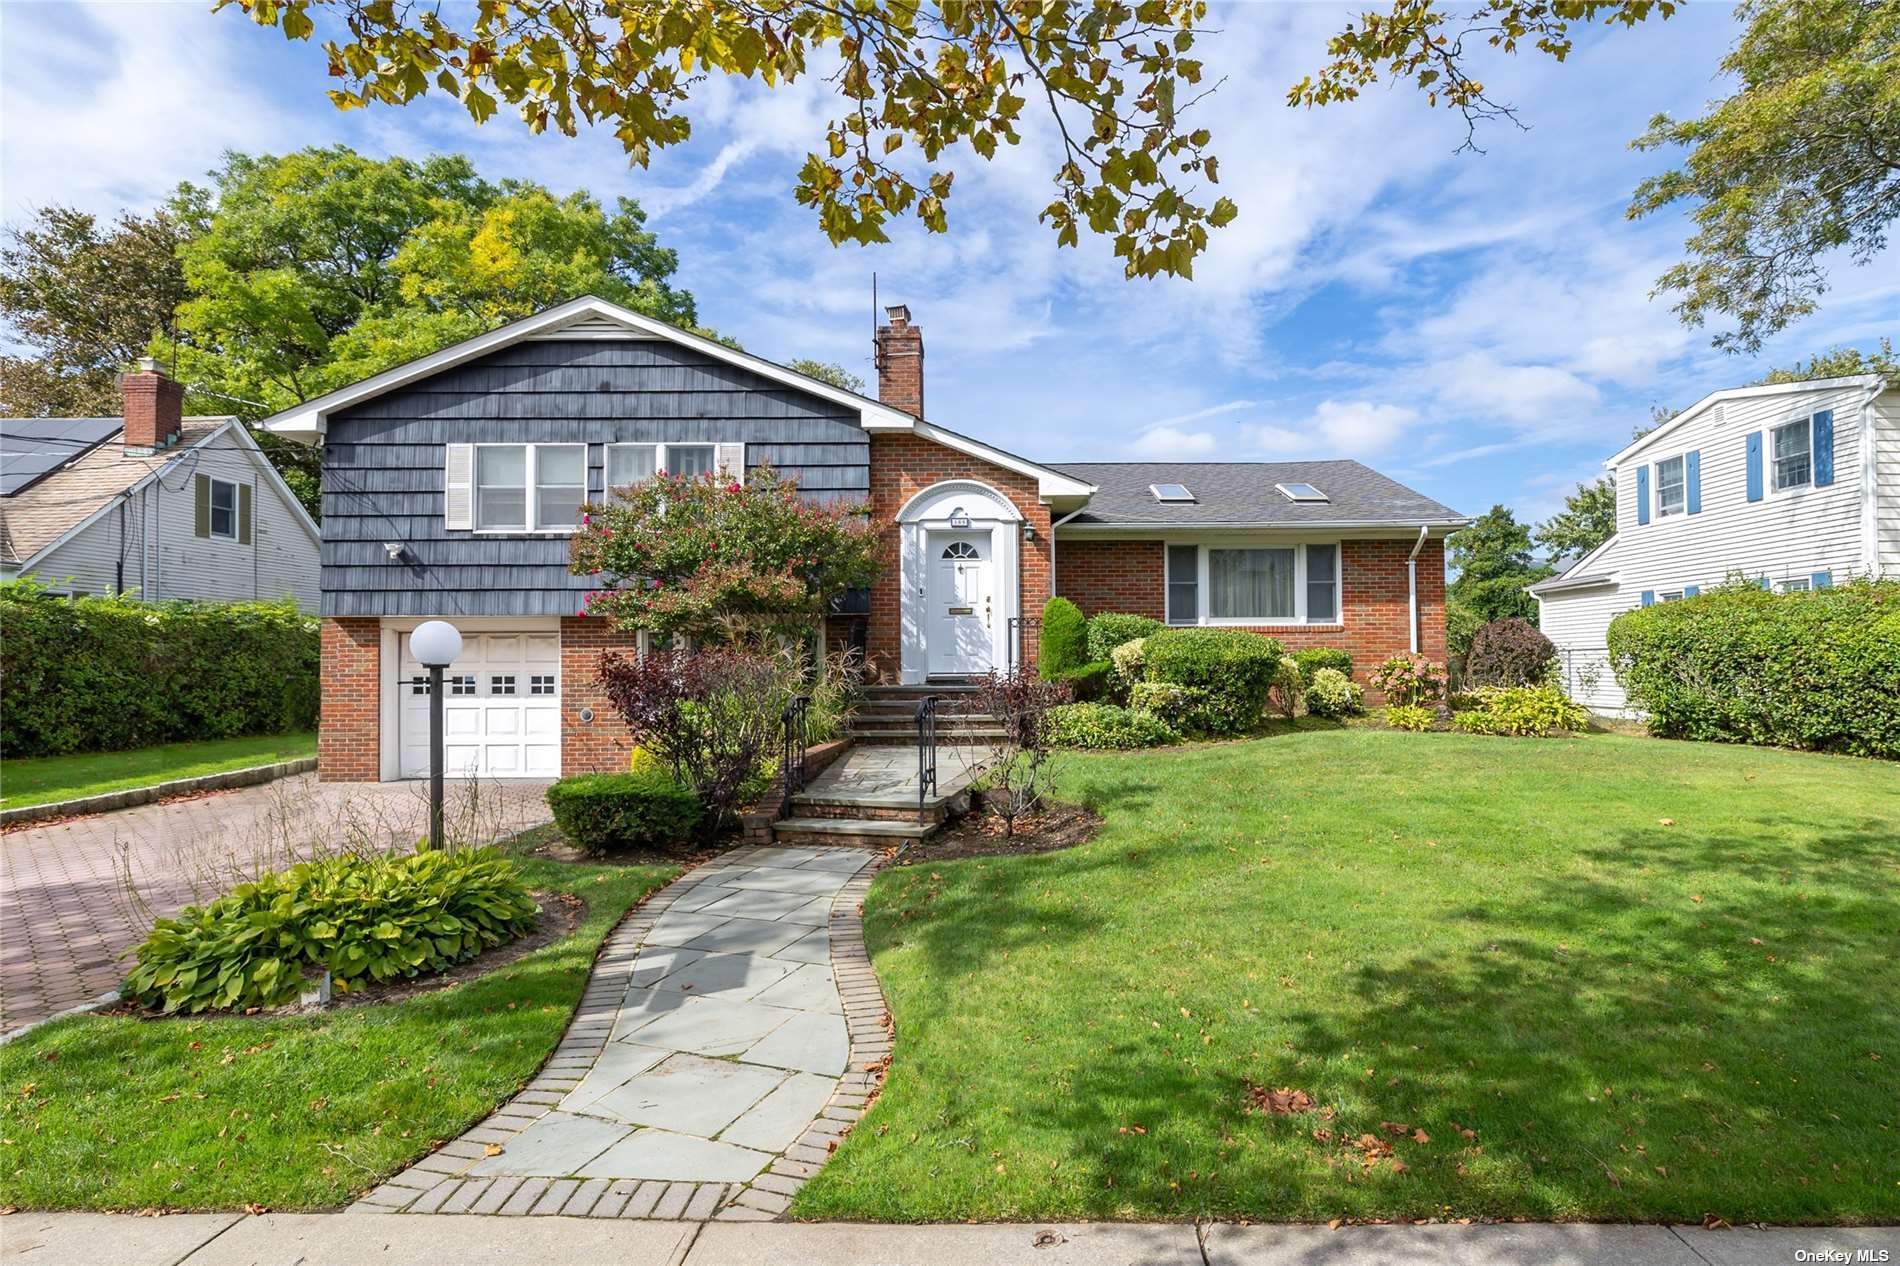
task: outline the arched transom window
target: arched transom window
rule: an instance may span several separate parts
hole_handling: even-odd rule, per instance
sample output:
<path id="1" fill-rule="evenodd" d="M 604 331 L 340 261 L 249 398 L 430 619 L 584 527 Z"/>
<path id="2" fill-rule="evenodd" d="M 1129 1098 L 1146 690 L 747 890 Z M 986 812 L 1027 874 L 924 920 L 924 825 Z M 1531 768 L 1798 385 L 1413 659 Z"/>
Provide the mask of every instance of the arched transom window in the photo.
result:
<path id="1" fill-rule="evenodd" d="M 944 559 L 964 560 L 980 558 L 978 550 L 968 542 L 956 541 L 946 546 L 941 556 Z"/>

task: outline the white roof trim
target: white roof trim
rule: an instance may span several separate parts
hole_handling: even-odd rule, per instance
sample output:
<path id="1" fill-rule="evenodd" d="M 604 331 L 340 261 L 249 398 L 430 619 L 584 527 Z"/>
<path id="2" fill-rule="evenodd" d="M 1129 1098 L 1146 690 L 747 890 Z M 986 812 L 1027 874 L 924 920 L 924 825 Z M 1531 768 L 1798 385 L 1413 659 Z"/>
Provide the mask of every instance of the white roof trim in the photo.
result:
<path id="1" fill-rule="evenodd" d="M 1097 490 L 1097 486 L 959 434 L 901 413 L 908 424 L 907 429 L 920 437 L 978 458 L 1008 470 L 1037 480 L 1039 497 L 1045 500 L 1064 497 L 1091 497 Z M 867 429 L 889 430 L 898 428 L 886 426 L 873 428 L 867 424 Z"/>
<path id="2" fill-rule="evenodd" d="M 1613 467 L 1640 451 L 1670 435 L 1714 405 L 1732 400 L 1854 386 L 1871 387 L 1885 382 L 1878 373 L 1780 384 L 1769 384 L 1719 390 L 1709 394 L 1656 429 L 1638 438 L 1603 463 L 1607 467 Z"/>
<path id="3" fill-rule="evenodd" d="M 1532 593 L 1564 587 L 1566 583 L 1577 586 L 1589 574 L 1586 569 L 1608 553 L 1618 541 L 1618 536 L 1614 531 L 1611 536 L 1588 552 L 1562 574 L 1527 586 L 1526 591 Z M 1613 583 L 1619 573 L 1613 570 L 1599 575 L 1591 583 L 1600 584 Z"/>
<path id="4" fill-rule="evenodd" d="M 917 420 L 896 409 L 593 296 L 584 296 L 493 330 L 278 413 L 261 424 L 261 429 L 302 442 L 319 442 L 325 433 L 329 414 L 532 337 L 554 334 L 565 324 L 580 324 L 586 337 L 599 337 L 601 320 L 617 322 L 629 331 L 629 336 L 659 338 L 693 348 L 713 358 L 757 373 L 761 376 L 854 409 L 867 429 L 912 429 Z"/>
<path id="5" fill-rule="evenodd" d="M 1189 522 L 1128 520 L 1064 524 L 1064 532 L 1112 532 L 1189 533 L 1207 530 L 1237 530 L 1297 532 L 1316 530 L 1348 530 L 1389 529 L 1395 531 L 1408 531 L 1422 527 L 1432 530 L 1450 532 L 1469 526 L 1474 521 L 1467 517 L 1445 520 L 1370 520 L 1308 521 L 1262 520 L 1213 522 Z"/>

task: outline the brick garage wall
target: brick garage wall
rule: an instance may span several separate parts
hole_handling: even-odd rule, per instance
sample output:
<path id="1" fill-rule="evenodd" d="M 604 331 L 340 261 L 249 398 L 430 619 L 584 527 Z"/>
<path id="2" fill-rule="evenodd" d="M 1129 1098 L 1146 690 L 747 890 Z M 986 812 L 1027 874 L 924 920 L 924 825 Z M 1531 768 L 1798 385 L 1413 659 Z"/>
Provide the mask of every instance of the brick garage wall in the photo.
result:
<path id="1" fill-rule="evenodd" d="M 611 707 L 598 681 L 598 663 L 602 653 L 611 650 L 630 655 L 637 654 L 637 636 L 617 631 L 605 619 L 577 616 L 560 619 L 562 759 L 561 770 L 563 777 L 592 772 L 622 772 L 627 770 L 634 742 L 624 723 Z M 581 720 L 581 709 L 592 708 L 593 721 Z"/>
<path id="2" fill-rule="evenodd" d="M 1363 683 L 1381 660 L 1409 651 L 1409 609 L 1406 562 L 1414 540 L 1349 540 L 1342 542 L 1343 627 L 1258 628 L 1292 650 L 1323 646 L 1346 649 L 1354 657 L 1354 676 Z M 1115 610 L 1163 619 L 1165 582 L 1163 542 L 1142 540 L 1095 541 L 1065 538 L 1057 551 L 1059 589 L 1088 615 Z M 1430 540 L 1418 551 L 1417 566 L 1421 654 L 1442 664 L 1447 656 L 1443 541 Z"/>
<path id="3" fill-rule="evenodd" d="M 318 741 L 318 772 L 321 782 L 380 780 L 380 743 L 381 621 L 376 618 L 326 618 L 321 622 L 320 641 L 321 698 Z"/>
<path id="4" fill-rule="evenodd" d="M 981 481 L 1007 497 L 1036 531 L 1036 540 L 1019 542 L 1020 611 L 1024 617 L 1038 617 L 1050 594 L 1049 542 L 1051 538 L 1049 509 L 1039 502 L 1036 480 L 909 433 L 872 434 L 870 466 L 872 517 L 880 529 L 880 573 L 872 588 L 867 647 L 873 677 L 895 683 L 901 674 L 901 534 L 895 516 L 914 494 L 944 480 L 963 478 Z M 1033 664 L 1036 650 L 1033 637 L 1025 643 L 1023 662 Z"/>

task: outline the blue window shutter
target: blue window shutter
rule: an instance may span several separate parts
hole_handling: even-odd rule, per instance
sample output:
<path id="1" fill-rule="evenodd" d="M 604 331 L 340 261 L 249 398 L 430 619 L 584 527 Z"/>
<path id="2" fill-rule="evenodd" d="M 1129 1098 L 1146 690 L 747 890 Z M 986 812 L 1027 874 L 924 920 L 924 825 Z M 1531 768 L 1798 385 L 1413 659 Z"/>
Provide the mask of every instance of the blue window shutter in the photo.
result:
<path id="1" fill-rule="evenodd" d="M 1692 584 L 1685 586 L 1684 591 L 1685 598 L 1696 597 L 1699 593 L 1699 586 Z"/>
<path id="2" fill-rule="evenodd" d="M 1639 525 L 1646 524 L 1650 522 L 1649 496 L 1650 476 L 1649 467 L 1645 465 L 1638 468 L 1636 493 L 1637 509 L 1637 521 Z"/>
<path id="3" fill-rule="evenodd" d="M 1686 511 L 1691 515 L 1699 513 L 1701 508 L 1699 450 L 1693 450 L 1687 453 L 1685 461 Z"/>
<path id="4" fill-rule="evenodd" d="M 1746 438 L 1746 461 L 1747 501 L 1758 502 L 1763 498 L 1763 467 L 1762 436 L 1760 432 L 1752 432 Z"/>
<path id="5" fill-rule="evenodd" d="M 1641 592 L 1640 602 L 1643 607 L 1648 607 L 1654 604 L 1655 600 L 1655 592 L 1646 590 Z"/>
<path id="6" fill-rule="evenodd" d="M 1828 486 L 1834 481 L 1832 413 L 1824 410 L 1815 414 L 1812 420 L 1812 459 L 1813 481 L 1815 486 Z"/>
<path id="7" fill-rule="evenodd" d="M 1831 571 L 1824 570 L 1812 573 L 1810 579 L 1812 588 L 1817 589 L 1832 587 Z"/>
<path id="8" fill-rule="evenodd" d="M 1765 591 L 1771 590 L 1771 583 L 1769 577 L 1764 575 L 1759 577 L 1757 583 L 1759 588 Z"/>

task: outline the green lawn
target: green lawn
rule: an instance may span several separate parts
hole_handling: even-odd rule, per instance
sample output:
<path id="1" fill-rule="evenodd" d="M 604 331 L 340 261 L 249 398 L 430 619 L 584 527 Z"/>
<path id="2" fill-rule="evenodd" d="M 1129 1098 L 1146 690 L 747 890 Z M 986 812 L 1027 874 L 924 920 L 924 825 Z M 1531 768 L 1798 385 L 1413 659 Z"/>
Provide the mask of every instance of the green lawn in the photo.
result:
<path id="1" fill-rule="evenodd" d="M 576 1005 L 599 942 L 627 908 L 680 872 L 675 866 L 588 866 L 525 862 L 524 873 L 533 887 L 578 892 L 588 905 L 576 932 L 483 977 L 405 1002 L 295 1018 L 150 1021 L 82 1016 L 52 1024 L 0 1049 L 0 1204 L 39 1208 L 140 1209 L 234 1209 L 253 1203 L 279 1209 L 336 1207 L 481 1118 L 529 1079 L 555 1044 Z"/>
<path id="2" fill-rule="evenodd" d="M 1842 1222 L 1900 1219 L 1900 769 L 1890 763 L 1613 736 L 1533 741 L 1337 729 L 1182 751 L 1073 759 L 1061 789 L 1107 816 L 1093 841 L 1068 853 L 895 867 L 879 877 L 865 905 L 868 942 L 896 1019 L 897 1053 L 881 1100 L 794 1204 L 795 1216 L 905 1220 L 1236 1217 L 1313 1220 L 1391 1216 Z M 1287 1117 L 1247 1111 L 1251 1088 L 1304 1090 L 1317 1110 Z M 1391 1143 L 1402 1170 L 1357 1145 L 1368 1134 Z"/>
<path id="3" fill-rule="evenodd" d="M 314 756 L 316 748 L 315 733 L 304 733 L 173 743 L 126 751 L 91 753 L 55 757 L 9 758 L 0 764 L 0 808 L 16 808 L 153 785 L 168 781 Z"/>

